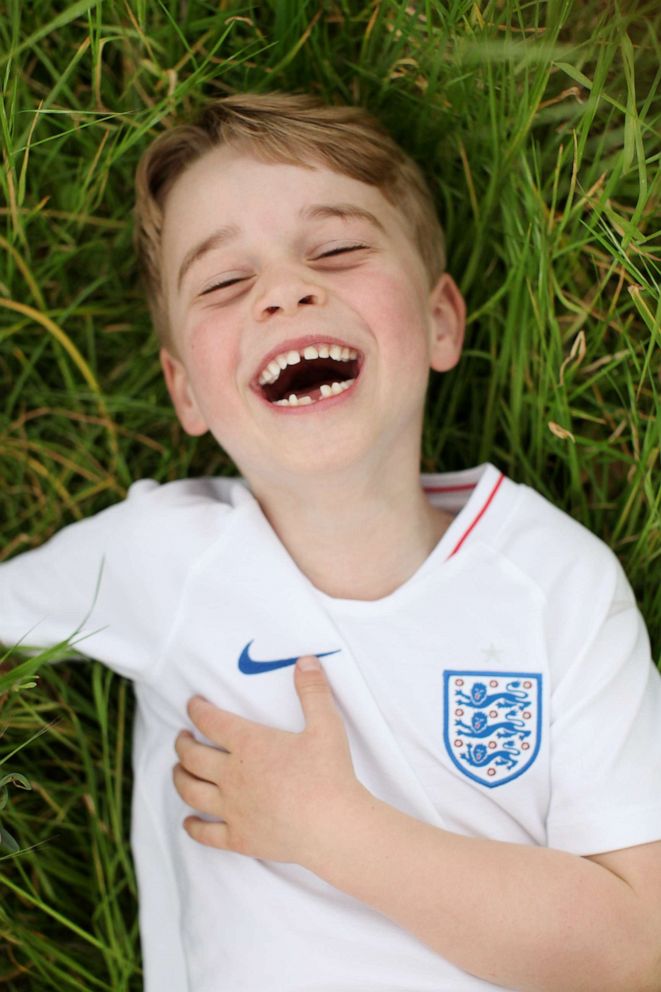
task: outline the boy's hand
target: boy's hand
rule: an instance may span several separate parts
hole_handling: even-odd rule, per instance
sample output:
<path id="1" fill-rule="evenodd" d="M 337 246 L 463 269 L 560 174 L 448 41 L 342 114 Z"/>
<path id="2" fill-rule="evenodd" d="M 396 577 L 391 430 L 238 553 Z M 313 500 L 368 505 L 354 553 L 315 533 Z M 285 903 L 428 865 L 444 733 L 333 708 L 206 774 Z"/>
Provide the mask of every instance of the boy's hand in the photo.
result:
<path id="1" fill-rule="evenodd" d="M 187 708 L 194 725 L 220 749 L 197 742 L 187 730 L 180 733 L 175 746 L 180 762 L 174 769 L 174 784 L 180 796 L 189 805 L 224 822 L 211 822 L 189 816 L 183 823 L 189 835 L 200 843 L 262 859 L 304 864 L 316 855 L 315 841 L 327 828 L 330 815 L 336 828 L 340 828 L 339 818 L 346 817 L 349 823 L 356 809 L 370 795 L 355 778 L 346 732 L 323 669 L 314 657 L 299 659 L 295 669 L 295 683 L 307 725 L 300 734 L 277 730 L 222 710 L 200 697 L 192 697 Z"/>

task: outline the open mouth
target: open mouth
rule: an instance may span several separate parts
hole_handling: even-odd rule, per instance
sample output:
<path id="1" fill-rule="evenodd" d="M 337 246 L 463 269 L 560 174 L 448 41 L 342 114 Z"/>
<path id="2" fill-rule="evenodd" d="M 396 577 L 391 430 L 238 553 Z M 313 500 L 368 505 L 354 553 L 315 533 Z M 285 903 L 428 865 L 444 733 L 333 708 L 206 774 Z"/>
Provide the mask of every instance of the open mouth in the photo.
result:
<path id="1" fill-rule="evenodd" d="M 277 406 L 289 406 L 308 405 L 328 399 L 347 390 L 358 377 L 360 369 L 360 359 L 356 350 L 334 344 L 321 344 L 281 353 L 269 362 L 258 376 L 258 386 L 267 401 Z"/>

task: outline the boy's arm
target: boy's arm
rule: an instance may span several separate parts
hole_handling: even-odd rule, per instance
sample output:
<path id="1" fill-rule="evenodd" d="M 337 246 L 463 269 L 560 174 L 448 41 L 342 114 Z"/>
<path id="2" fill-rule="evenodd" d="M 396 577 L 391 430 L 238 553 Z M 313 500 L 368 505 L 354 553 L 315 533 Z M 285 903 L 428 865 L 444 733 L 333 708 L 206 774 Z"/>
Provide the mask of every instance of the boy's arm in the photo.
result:
<path id="1" fill-rule="evenodd" d="M 202 843 L 255 857 L 301 864 L 332 885 L 383 913 L 457 966 L 495 984 L 529 992 L 588 992 L 658 992 L 661 988 L 661 842 L 585 858 L 560 851 L 460 836 L 421 822 L 376 799 L 355 778 L 344 727 L 322 669 L 303 670 L 297 664 L 295 679 L 307 723 L 302 734 L 285 733 L 243 719 L 196 698 L 188 708 L 195 725 L 223 751 L 199 744 L 188 734 L 179 735 L 177 749 L 181 763 L 175 770 L 175 785 L 186 803 L 224 822 L 210 822 L 193 817 L 184 824 L 192 837 Z"/>
<path id="2" fill-rule="evenodd" d="M 661 841 L 587 859 L 555 850 L 464 837 L 421 823 L 374 799 L 368 807 L 358 808 L 343 823 L 338 823 L 308 867 L 331 884 L 380 911 L 461 968 L 498 985 L 528 992 L 564 992 L 568 989 L 601 992 L 657 992 L 661 989 Z"/>

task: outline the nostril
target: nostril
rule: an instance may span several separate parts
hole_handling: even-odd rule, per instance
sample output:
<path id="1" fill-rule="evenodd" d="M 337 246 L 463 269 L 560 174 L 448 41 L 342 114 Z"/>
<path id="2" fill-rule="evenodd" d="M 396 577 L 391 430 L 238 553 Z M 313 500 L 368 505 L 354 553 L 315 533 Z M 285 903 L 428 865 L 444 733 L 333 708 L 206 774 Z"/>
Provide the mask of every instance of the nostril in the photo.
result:
<path id="1" fill-rule="evenodd" d="M 300 299 L 298 303 L 305 304 L 313 304 L 315 300 L 314 296 L 312 294 L 308 294 Z"/>

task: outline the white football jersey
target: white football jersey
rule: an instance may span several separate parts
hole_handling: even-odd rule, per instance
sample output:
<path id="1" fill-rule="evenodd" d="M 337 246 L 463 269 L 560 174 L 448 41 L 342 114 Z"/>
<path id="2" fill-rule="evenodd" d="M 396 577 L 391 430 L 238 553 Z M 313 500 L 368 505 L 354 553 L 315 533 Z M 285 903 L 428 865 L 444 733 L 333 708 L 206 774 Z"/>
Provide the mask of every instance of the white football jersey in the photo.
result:
<path id="1" fill-rule="evenodd" d="M 43 647 L 74 636 L 78 650 L 134 680 L 136 696 L 132 843 L 139 884 L 141 932 L 147 992 L 474 992 L 496 987 L 458 969 L 389 920 L 296 865 L 262 861 L 205 847 L 191 840 L 180 825 L 190 812 L 172 786 L 175 735 L 190 725 L 185 704 L 196 693 L 237 714 L 285 730 L 302 730 L 304 721 L 293 683 L 293 664 L 300 654 L 318 654 L 347 726 L 356 775 L 376 796 L 412 816 L 463 835 L 554 847 L 583 856 L 661 839 L 661 679 L 650 659 L 649 641 L 632 592 L 615 556 L 601 541 L 529 488 L 514 484 L 489 464 L 468 471 L 421 478 L 430 501 L 455 515 L 452 524 L 419 570 L 395 592 L 377 601 L 340 600 L 321 593 L 301 574 L 242 480 L 212 479 L 135 483 L 126 501 L 63 530 L 47 544 L 0 566 L 0 639 Z M 507 912 L 493 892 L 495 927 Z"/>

